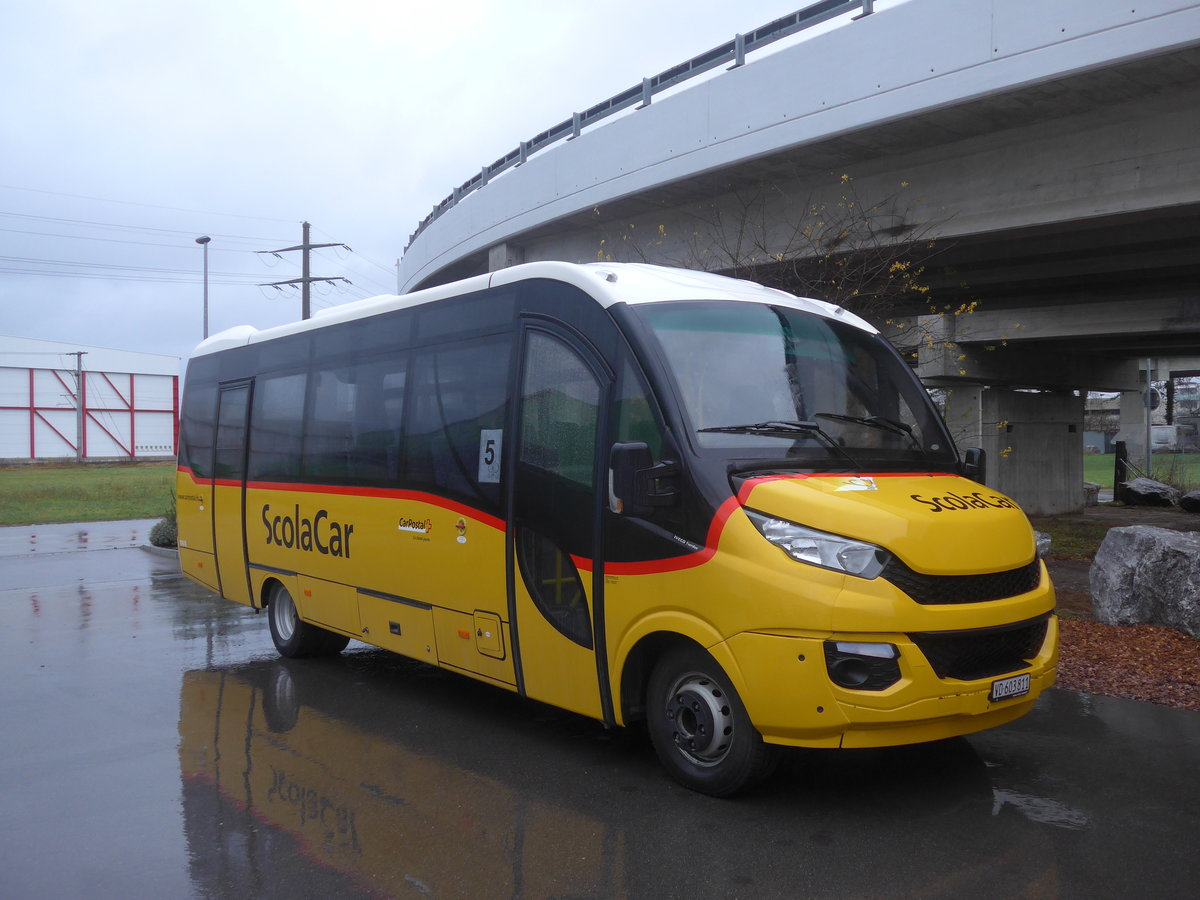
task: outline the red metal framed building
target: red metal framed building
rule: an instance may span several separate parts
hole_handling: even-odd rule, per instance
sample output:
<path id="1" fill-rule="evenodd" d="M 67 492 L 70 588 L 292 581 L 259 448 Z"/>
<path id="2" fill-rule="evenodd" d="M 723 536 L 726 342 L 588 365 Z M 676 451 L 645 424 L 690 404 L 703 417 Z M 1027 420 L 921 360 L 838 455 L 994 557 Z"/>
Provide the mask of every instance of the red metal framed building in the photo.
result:
<path id="1" fill-rule="evenodd" d="M 175 456 L 177 447 L 180 359 L 175 357 L 0 335 L 0 459 L 9 462 L 55 459 L 106 460 L 164 459 Z"/>

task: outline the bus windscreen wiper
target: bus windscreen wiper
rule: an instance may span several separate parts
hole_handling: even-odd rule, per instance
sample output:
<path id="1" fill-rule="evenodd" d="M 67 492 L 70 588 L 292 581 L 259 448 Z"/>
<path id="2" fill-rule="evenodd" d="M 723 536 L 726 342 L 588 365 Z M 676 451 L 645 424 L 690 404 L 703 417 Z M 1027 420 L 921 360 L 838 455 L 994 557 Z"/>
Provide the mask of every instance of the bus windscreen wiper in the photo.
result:
<path id="1" fill-rule="evenodd" d="M 781 436 L 785 437 L 800 434 L 812 435 L 819 439 L 828 447 L 843 457 L 853 466 L 857 466 L 857 462 L 835 439 L 822 429 L 818 423 L 813 421 L 795 421 L 774 420 L 764 422 L 741 425 L 715 426 L 698 429 L 699 432 Z"/>
<path id="2" fill-rule="evenodd" d="M 828 418 L 837 421 L 851 422 L 877 428 L 889 432 L 906 436 L 910 441 L 923 455 L 927 455 L 925 449 L 914 435 L 912 426 L 900 421 L 876 415 L 868 416 L 858 416 L 830 413 L 815 413 L 814 418 Z"/>
<path id="3" fill-rule="evenodd" d="M 811 421 L 792 421 L 774 420 L 751 424 L 705 427 L 697 430 L 701 432 L 752 434 L 761 434 L 780 433 L 784 434 L 803 433 L 824 434 L 818 423 Z"/>

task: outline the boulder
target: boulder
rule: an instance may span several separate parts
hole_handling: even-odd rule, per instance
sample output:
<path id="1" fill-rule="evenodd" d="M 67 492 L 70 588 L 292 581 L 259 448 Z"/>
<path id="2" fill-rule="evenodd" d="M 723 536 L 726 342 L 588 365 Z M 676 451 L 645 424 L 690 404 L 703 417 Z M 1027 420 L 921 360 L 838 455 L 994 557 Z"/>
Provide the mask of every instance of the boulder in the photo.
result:
<path id="1" fill-rule="evenodd" d="M 1179 504 L 1182 510 L 1192 513 L 1200 513 L 1200 490 L 1196 490 L 1183 495 L 1180 499 Z"/>
<path id="2" fill-rule="evenodd" d="M 1037 556 L 1044 559 L 1048 556 L 1052 548 L 1052 537 L 1050 534 L 1041 532 L 1034 530 Z"/>
<path id="3" fill-rule="evenodd" d="M 1139 505 L 1172 507 L 1178 504 L 1181 493 L 1176 489 L 1166 484 L 1148 478 L 1140 477 L 1124 483 L 1123 490 L 1123 499 L 1125 503 L 1132 505 Z"/>
<path id="4" fill-rule="evenodd" d="M 1200 533 L 1179 531 L 1148 526 L 1131 526 L 1110 529 L 1096 554 L 1089 573 L 1093 610 L 1098 621 L 1112 625 L 1155 624 L 1173 628 L 1193 637 L 1200 637 Z"/>

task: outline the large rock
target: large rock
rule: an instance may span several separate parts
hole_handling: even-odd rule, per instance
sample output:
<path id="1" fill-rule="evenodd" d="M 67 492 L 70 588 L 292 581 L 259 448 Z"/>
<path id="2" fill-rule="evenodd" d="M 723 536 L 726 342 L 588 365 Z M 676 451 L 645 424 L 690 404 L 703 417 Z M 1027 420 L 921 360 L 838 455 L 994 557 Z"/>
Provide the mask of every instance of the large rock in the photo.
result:
<path id="1" fill-rule="evenodd" d="M 1049 556 L 1052 549 L 1052 535 L 1034 530 L 1034 532 L 1037 556 L 1044 559 Z"/>
<path id="2" fill-rule="evenodd" d="M 1191 513 L 1200 513 L 1200 490 L 1194 490 L 1182 496 L 1179 502 L 1181 509 Z"/>
<path id="3" fill-rule="evenodd" d="M 1132 505 L 1141 505 L 1171 507 L 1179 504 L 1180 492 L 1176 489 L 1166 484 L 1148 478 L 1140 477 L 1124 483 L 1123 499 L 1125 503 Z"/>
<path id="4" fill-rule="evenodd" d="M 1129 526 L 1110 529 L 1096 554 L 1089 573 L 1094 615 L 1100 622 L 1117 625 L 1136 624 L 1155 624 L 1168 626 L 1194 637 L 1200 637 L 1200 533 L 1179 531 L 1147 526 Z"/>

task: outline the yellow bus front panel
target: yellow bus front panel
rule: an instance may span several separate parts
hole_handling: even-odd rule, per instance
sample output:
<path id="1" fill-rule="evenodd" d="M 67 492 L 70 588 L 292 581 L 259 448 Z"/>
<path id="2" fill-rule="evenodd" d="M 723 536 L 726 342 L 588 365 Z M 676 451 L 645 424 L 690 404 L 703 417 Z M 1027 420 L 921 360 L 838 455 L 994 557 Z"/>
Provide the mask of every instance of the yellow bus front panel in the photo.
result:
<path id="1" fill-rule="evenodd" d="M 677 563 L 677 570 L 613 575 L 608 578 L 607 606 L 613 679 L 618 693 L 623 662 L 641 639 L 665 632 L 681 633 L 707 648 L 731 677 L 756 727 L 768 742 L 801 746 L 879 746 L 929 740 L 977 731 L 1020 716 L 1053 681 L 1057 659 L 1057 626 L 1052 616 L 1054 593 L 1041 562 L 1032 561 L 1033 547 L 1027 521 L 1012 502 L 989 490 L 986 504 L 970 505 L 972 483 L 954 476 L 880 478 L 871 495 L 872 505 L 829 503 L 837 479 L 779 478 L 748 487 L 715 527 L 715 545 Z M 763 507 L 776 516 L 819 521 L 824 528 L 906 552 L 906 570 L 916 570 L 934 584 L 969 591 L 975 574 L 1027 568 L 1028 591 L 983 602 L 919 603 L 884 577 L 866 579 L 795 561 L 766 540 L 743 510 Z M 1016 664 L 1029 678 L 1028 690 L 992 700 L 993 684 L 1008 672 L 963 679 L 936 673 L 918 642 L 988 641 L 993 628 L 1001 632 L 1026 623 L 1035 646 Z M 887 687 L 855 690 L 831 681 L 826 645 L 894 647 L 897 676 Z M 989 521 L 971 528 L 911 496 L 964 497 L 955 509 Z M 874 536 L 880 532 L 891 540 L 891 546 Z"/>

